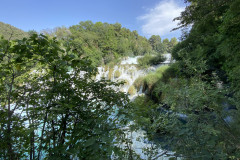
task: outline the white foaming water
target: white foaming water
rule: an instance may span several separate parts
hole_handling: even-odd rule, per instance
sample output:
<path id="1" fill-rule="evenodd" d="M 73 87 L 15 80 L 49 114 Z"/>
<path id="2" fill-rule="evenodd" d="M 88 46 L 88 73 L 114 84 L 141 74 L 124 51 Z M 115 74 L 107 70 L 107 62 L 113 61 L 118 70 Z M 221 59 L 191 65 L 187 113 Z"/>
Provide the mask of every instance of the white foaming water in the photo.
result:
<path id="1" fill-rule="evenodd" d="M 111 69 L 108 67 L 98 67 L 98 75 L 96 76 L 96 80 L 100 80 L 102 78 L 108 79 L 114 82 L 118 82 L 123 81 L 126 83 L 119 88 L 114 88 L 120 90 L 123 92 L 127 93 L 129 89 L 133 84 L 134 82 L 138 77 L 146 75 L 147 72 L 142 70 L 138 70 L 136 66 L 135 65 L 131 65 L 125 64 L 124 65 L 114 66 L 115 67 Z M 142 94 L 140 90 L 138 93 L 137 91 L 134 95 L 130 95 L 130 99 L 135 96 L 141 94 Z"/>
<path id="2" fill-rule="evenodd" d="M 143 56 L 129 57 L 128 57 L 123 60 L 122 61 L 120 65 L 117 65 L 112 68 L 106 67 L 98 67 L 98 73 L 96 77 L 96 79 L 97 81 L 101 79 L 102 78 L 108 79 L 114 82 L 116 82 L 125 81 L 126 83 L 118 89 L 126 93 L 128 93 L 129 88 L 132 86 L 137 78 L 144 76 L 150 72 L 154 71 L 158 68 L 163 65 L 170 64 L 171 62 L 171 54 L 164 54 L 163 56 L 167 59 L 161 64 L 154 66 L 149 67 L 148 69 L 142 70 L 141 70 L 136 67 L 138 58 L 142 57 Z M 132 100 L 133 99 L 139 95 L 143 94 L 142 92 L 142 88 L 144 87 L 140 87 L 140 91 L 139 89 L 135 94 L 131 94 L 129 98 Z"/>
<path id="3" fill-rule="evenodd" d="M 121 63 L 121 65 L 128 64 L 138 64 L 137 59 L 141 57 L 144 57 L 142 56 L 137 56 L 135 57 L 128 57 L 124 59 Z"/>
<path id="4" fill-rule="evenodd" d="M 141 70 L 136 67 L 138 58 L 143 57 L 141 56 L 133 57 L 129 57 L 123 60 L 120 65 L 115 65 L 112 69 L 108 67 L 98 67 L 98 73 L 96 77 L 97 82 L 99 79 L 103 78 L 108 79 L 114 82 L 125 81 L 123 82 L 127 82 L 119 88 L 115 88 L 113 89 L 119 90 L 123 92 L 128 93 L 130 87 L 133 86 L 135 80 L 140 77 L 144 76 L 150 72 L 154 71 L 161 66 L 164 65 L 171 63 L 171 54 L 166 54 L 163 56 L 167 59 L 161 64 L 156 66 L 153 66 L 145 70 Z M 155 146 L 153 143 L 148 141 L 145 137 L 145 131 L 141 130 L 136 131 L 132 132 L 130 131 L 129 126 L 135 122 L 130 122 L 130 124 L 124 128 L 123 129 L 127 135 L 132 141 L 132 149 L 143 159 L 147 159 L 151 158 L 149 157 L 145 154 L 144 153 L 144 149 L 150 149 Z M 153 159 L 158 160 L 166 160 L 170 158 L 170 157 L 163 156 L 158 156 L 167 151 L 165 151 L 159 149 Z M 134 100 L 137 96 L 143 95 L 142 90 L 143 90 L 143 86 L 141 86 L 139 90 L 136 90 L 136 92 L 129 95 L 130 100 Z M 167 152 L 168 155 L 174 154 L 171 152 Z"/>

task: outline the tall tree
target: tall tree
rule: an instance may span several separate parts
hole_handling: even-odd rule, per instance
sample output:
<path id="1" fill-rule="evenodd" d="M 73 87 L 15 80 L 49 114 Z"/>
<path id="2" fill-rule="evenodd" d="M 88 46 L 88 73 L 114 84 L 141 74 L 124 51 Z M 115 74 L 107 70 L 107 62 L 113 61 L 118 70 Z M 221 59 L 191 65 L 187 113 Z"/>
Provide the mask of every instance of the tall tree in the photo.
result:
<path id="1" fill-rule="evenodd" d="M 66 49 L 54 38 L 49 38 L 43 35 L 33 34 L 30 38 L 17 41 L 13 41 L 1 40 L 0 47 L 0 70 L 1 75 L 0 84 L 0 101 L 1 99 L 0 122 L 1 127 L 0 134 L 0 159 L 16 159 L 69 159 L 76 157 L 83 159 L 109 159 L 114 156 L 121 158 L 130 158 L 130 155 L 124 152 L 124 145 L 119 146 L 124 141 L 127 145 L 128 142 L 120 128 L 127 123 L 127 119 L 120 119 L 119 116 L 125 113 L 124 110 L 128 105 L 128 99 L 127 95 L 117 91 L 108 86 L 117 86 L 118 84 L 105 80 L 95 81 L 93 79 L 97 72 L 96 68 L 92 66 L 90 61 L 86 58 L 82 58 L 70 44 Z"/>
<path id="2" fill-rule="evenodd" d="M 188 159 L 240 159 L 240 128 L 239 124 L 240 120 L 239 93 L 239 54 L 239 28 L 240 22 L 239 20 L 240 0 L 221 0 L 217 1 L 211 0 L 187 0 L 188 6 L 176 20 L 180 20 L 180 28 L 191 27 L 190 30 L 182 35 L 182 41 L 177 44 L 173 51 L 173 56 L 177 61 L 163 75 L 155 85 L 153 90 L 150 94 L 149 98 L 160 104 L 152 121 L 151 129 L 155 131 L 151 136 L 157 139 L 162 139 L 159 142 L 162 147 L 175 151 L 175 155 Z"/>

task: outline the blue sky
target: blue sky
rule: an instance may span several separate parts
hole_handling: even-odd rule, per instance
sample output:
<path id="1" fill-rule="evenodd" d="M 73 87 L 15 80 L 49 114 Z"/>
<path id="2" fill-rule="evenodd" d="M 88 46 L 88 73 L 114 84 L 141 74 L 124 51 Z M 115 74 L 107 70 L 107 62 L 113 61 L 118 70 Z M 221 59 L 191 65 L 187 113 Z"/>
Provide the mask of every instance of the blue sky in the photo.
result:
<path id="1" fill-rule="evenodd" d="M 81 21 L 90 20 L 97 23 L 98 21 L 112 23 L 121 23 L 123 27 L 133 30 L 137 30 L 140 35 L 145 36 L 149 38 L 152 35 L 159 35 L 163 38 L 180 37 L 180 31 L 170 32 L 171 29 L 175 27 L 177 22 L 172 22 L 172 19 L 180 14 L 180 13 L 186 6 L 183 2 L 183 0 L 1 0 L 0 11 L 0 21 L 13 25 L 25 31 L 32 30 L 40 31 L 44 29 L 49 29 L 60 26 L 66 26 L 66 27 L 77 24 Z"/>

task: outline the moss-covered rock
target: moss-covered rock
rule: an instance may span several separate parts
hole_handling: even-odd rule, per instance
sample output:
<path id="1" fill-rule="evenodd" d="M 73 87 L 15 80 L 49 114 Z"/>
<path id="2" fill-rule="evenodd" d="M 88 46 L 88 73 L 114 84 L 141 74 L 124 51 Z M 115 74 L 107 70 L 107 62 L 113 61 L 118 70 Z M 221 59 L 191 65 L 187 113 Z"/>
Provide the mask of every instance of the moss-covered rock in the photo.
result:
<path id="1" fill-rule="evenodd" d="M 119 78 L 121 76 L 121 72 L 118 70 L 116 70 L 114 74 L 114 78 Z"/>
<path id="2" fill-rule="evenodd" d="M 104 72 L 106 72 L 107 71 L 109 67 L 106 65 L 104 67 Z"/>
<path id="3" fill-rule="evenodd" d="M 131 96 L 132 95 L 136 94 L 137 91 L 136 90 L 134 86 L 133 85 L 129 87 L 128 92 Z"/>
<path id="4" fill-rule="evenodd" d="M 108 78 L 110 81 L 114 70 L 113 68 L 109 68 Z"/>
<path id="5" fill-rule="evenodd" d="M 159 68 L 154 72 L 152 72 L 147 75 L 143 77 L 140 77 L 136 79 L 133 85 L 134 85 L 138 92 L 140 89 L 142 85 L 143 87 L 143 91 L 148 91 L 152 90 L 152 88 L 155 84 L 155 83 L 161 79 L 162 79 L 164 72 L 170 67 L 166 65 L 164 66 L 162 66 Z"/>
<path id="6" fill-rule="evenodd" d="M 138 92 L 140 90 L 141 86 L 145 85 L 144 84 L 144 77 L 140 77 L 136 79 L 133 84 L 134 86 L 137 90 Z"/>

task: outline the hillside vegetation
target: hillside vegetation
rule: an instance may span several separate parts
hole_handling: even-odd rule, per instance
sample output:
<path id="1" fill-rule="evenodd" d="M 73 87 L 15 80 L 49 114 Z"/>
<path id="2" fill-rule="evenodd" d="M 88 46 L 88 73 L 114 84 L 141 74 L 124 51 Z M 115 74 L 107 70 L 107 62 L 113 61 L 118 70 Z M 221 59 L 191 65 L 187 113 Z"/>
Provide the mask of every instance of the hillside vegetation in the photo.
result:
<path id="1" fill-rule="evenodd" d="M 172 48 L 178 43 L 176 38 L 172 38 L 170 41 L 167 39 L 161 40 L 160 36 L 154 35 L 148 39 L 138 34 L 137 31 L 131 31 L 118 23 L 113 24 L 98 22 L 94 23 L 91 21 L 83 21 L 76 25 L 70 26 L 69 28 L 63 27 L 59 27 L 52 30 L 43 30 L 42 33 L 51 37 L 55 37 L 59 40 L 63 42 L 66 46 L 70 44 L 74 46 L 77 51 L 83 55 L 81 56 L 86 56 L 90 58 L 94 66 L 99 66 L 103 64 L 107 64 L 111 63 L 115 64 L 119 61 L 121 57 L 131 56 L 135 56 L 149 54 L 159 56 L 164 53 L 171 52 Z M 161 58 L 158 59 L 161 60 Z"/>
<path id="2" fill-rule="evenodd" d="M 28 36 L 28 33 L 23 31 L 23 30 L 17 28 L 9 24 L 8 24 L 1 22 L 0 23 L 0 36 L 2 36 L 6 39 L 10 39 L 12 40 L 17 39 L 21 39 Z"/>
<path id="3" fill-rule="evenodd" d="M 77 52 L 83 57 L 88 57 L 91 61 L 94 66 L 98 66 L 102 65 L 107 64 L 112 66 L 118 63 L 122 57 L 130 56 L 147 55 L 152 55 L 154 61 L 145 60 L 146 58 L 143 59 L 144 63 L 140 63 L 142 67 L 145 67 L 152 63 L 157 64 L 163 61 L 162 54 L 172 52 L 172 48 L 178 43 L 176 38 L 172 38 L 171 40 L 166 39 L 162 40 L 159 35 L 153 35 L 148 39 L 144 37 L 139 35 L 136 30 L 132 31 L 124 27 L 118 23 L 113 24 L 98 22 L 94 23 L 91 21 L 81 21 L 79 24 L 68 27 L 57 27 L 53 29 L 46 29 L 41 31 L 41 33 L 52 38 L 56 37 L 55 38 L 61 42 L 64 47 L 68 48 L 69 46 L 74 47 Z M 17 39 L 21 39 L 37 32 L 31 31 L 25 32 L 11 25 L 0 22 L 0 36 L 4 36 L 4 39 L 8 39 L 11 37 L 12 40 Z"/>

